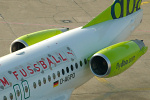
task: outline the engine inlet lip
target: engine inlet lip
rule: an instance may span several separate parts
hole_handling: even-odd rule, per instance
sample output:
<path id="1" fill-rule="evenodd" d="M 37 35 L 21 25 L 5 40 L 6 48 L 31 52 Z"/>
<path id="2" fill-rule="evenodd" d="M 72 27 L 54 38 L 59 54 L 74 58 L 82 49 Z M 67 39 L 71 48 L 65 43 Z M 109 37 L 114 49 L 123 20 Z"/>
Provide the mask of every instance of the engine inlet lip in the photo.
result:
<path id="1" fill-rule="evenodd" d="M 98 53 L 96 54 L 95 54 L 92 56 L 90 61 L 89 62 L 90 68 L 93 74 L 97 76 L 98 77 L 107 77 L 110 73 L 111 69 L 111 65 L 110 61 L 104 54 Z M 95 74 L 95 73 L 92 69 L 91 63 L 94 57 L 97 57 L 95 56 L 99 56 L 105 59 L 106 63 L 107 61 L 108 68 L 107 72 L 103 75 L 99 75 Z"/>
<path id="2" fill-rule="evenodd" d="M 19 39 L 16 40 L 11 43 L 10 50 L 11 54 L 12 52 L 12 46 L 15 44 L 13 43 L 19 42 L 23 44 L 24 46 L 25 44 L 25 48 L 26 47 L 30 46 L 23 40 Z"/>

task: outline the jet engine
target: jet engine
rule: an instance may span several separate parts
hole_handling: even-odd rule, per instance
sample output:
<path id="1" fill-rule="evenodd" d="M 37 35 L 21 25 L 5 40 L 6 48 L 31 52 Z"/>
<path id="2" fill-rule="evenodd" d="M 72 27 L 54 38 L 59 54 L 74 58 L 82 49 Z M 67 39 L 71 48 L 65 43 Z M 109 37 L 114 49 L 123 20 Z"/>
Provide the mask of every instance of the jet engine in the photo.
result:
<path id="1" fill-rule="evenodd" d="M 117 75 L 121 73 L 127 69 L 137 61 L 142 55 L 146 53 L 148 47 L 146 47 L 142 40 L 132 40 L 130 41 L 122 42 L 108 47 L 101 50 L 95 54 L 90 58 L 90 66 L 91 70 L 93 73 L 95 75 L 102 78 L 106 78 L 111 77 Z"/>
<path id="2" fill-rule="evenodd" d="M 52 29 L 44 30 L 28 34 L 20 37 L 11 43 L 10 48 L 10 52 L 14 52 L 26 47 L 34 44 L 47 39 L 62 33 L 69 30 L 69 28 L 60 28 L 58 29 Z"/>

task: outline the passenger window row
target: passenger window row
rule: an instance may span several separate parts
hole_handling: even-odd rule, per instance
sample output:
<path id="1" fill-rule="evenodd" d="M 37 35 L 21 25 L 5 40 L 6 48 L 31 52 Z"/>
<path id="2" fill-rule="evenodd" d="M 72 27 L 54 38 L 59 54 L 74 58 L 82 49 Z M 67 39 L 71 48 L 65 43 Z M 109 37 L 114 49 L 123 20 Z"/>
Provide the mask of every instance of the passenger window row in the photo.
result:
<path id="1" fill-rule="evenodd" d="M 12 93 L 9 94 L 10 100 L 14 100 L 12 99 L 14 98 Z M 7 97 L 5 96 L 4 95 L 3 100 L 7 100 Z"/>
<path id="2" fill-rule="evenodd" d="M 61 71 L 62 75 L 65 75 L 65 71 L 67 73 L 69 73 L 69 68 L 71 71 L 74 71 L 74 69 L 78 69 L 78 63 L 75 63 L 75 67 L 72 65 L 70 65 L 70 69 L 69 67 L 66 67 L 66 69 L 62 69 Z M 52 77 L 55 81 L 56 77 L 56 74 L 54 73 L 53 72 Z M 41 80 L 38 80 L 38 86 L 41 86 L 42 83 Z M 34 89 L 36 89 L 37 86 L 35 81 L 33 84 Z M 57 77 L 60 77 L 61 73 L 60 75 L 60 71 L 57 71 Z M 46 84 L 46 79 L 44 76 L 43 80 L 43 84 Z M 79 63 L 81 68 L 83 66 L 83 62 L 81 61 Z M 51 79 L 51 77 L 49 74 L 48 76 L 48 80 L 50 83 Z M 85 58 L 84 60 L 84 64 L 86 65 L 87 64 L 87 60 Z"/>
<path id="3" fill-rule="evenodd" d="M 57 71 L 57 77 L 61 77 L 60 76 L 62 72 L 62 75 L 65 75 L 65 71 L 67 73 L 69 73 L 69 68 L 70 70 L 70 71 L 74 71 L 74 70 L 79 68 L 79 65 L 80 65 L 81 68 L 83 66 L 83 62 L 81 61 L 80 61 L 78 66 L 78 63 L 75 63 L 75 68 L 74 65 L 70 65 L 70 69 L 69 67 L 66 67 L 66 69 L 62 69 L 60 74 L 60 71 Z M 48 75 L 46 80 L 45 76 L 43 79 L 43 84 L 46 84 L 47 81 L 50 82 L 51 82 L 51 76 L 49 75 Z M 12 93 L 10 93 L 9 96 L 10 100 L 15 100 L 15 99 Z M 37 86 L 36 82 L 33 82 L 33 88 L 36 89 L 37 87 Z M 54 80 L 56 79 L 56 74 L 54 73 L 53 72 L 52 76 Z M 42 84 L 41 80 L 38 80 L 38 86 L 41 86 Z M 84 64 L 86 65 L 87 64 L 87 60 L 85 58 L 84 60 Z M 28 92 L 28 87 L 25 87 L 25 92 Z M 3 100 L 7 100 L 7 97 L 5 96 L 4 95 Z M 20 91 L 18 91 L 17 94 L 17 96 L 20 95 Z M 27 88 L 27 89 L 26 90 L 26 88 Z"/>

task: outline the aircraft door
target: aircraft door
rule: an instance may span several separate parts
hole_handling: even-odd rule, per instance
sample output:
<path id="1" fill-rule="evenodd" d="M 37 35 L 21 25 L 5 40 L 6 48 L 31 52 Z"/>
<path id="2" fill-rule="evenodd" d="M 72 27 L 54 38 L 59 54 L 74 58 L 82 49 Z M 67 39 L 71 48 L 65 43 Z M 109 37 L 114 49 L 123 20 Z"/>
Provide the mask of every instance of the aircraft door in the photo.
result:
<path id="1" fill-rule="evenodd" d="M 20 87 L 18 84 L 14 85 L 13 87 L 15 94 L 16 100 L 22 100 L 22 95 Z"/>
<path id="2" fill-rule="evenodd" d="M 30 97 L 30 90 L 28 82 L 26 80 L 21 83 L 22 85 L 24 95 L 24 99 L 26 99 Z"/>

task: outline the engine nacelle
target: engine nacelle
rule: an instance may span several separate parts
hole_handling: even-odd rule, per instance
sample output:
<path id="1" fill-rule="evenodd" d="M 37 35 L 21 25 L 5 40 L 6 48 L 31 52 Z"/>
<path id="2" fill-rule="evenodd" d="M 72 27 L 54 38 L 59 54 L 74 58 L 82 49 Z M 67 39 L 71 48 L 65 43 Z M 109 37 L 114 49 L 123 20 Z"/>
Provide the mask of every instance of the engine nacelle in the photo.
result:
<path id="1" fill-rule="evenodd" d="M 130 41 L 122 42 L 108 47 L 101 50 L 92 56 L 90 60 L 90 67 L 93 74 L 99 77 L 105 77 L 103 78 L 111 77 L 117 75 L 121 73 L 127 69 L 137 61 L 142 55 L 146 53 L 148 47 L 145 46 L 143 42 L 144 41 L 138 40 L 132 40 Z"/>
<path id="2" fill-rule="evenodd" d="M 62 33 L 69 30 L 69 28 L 60 28 L 58 29 L 52 29 L 44 30 L 28 34 L 20 37 L 11 43 L 10 48 L 10 52 L 14 52 L 19 50 L 28 46 L 30 46 L 39 42 L 47 39 Z"/>

